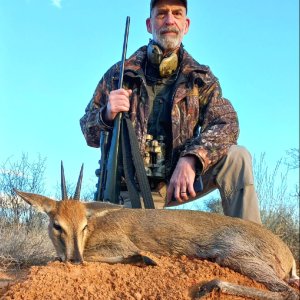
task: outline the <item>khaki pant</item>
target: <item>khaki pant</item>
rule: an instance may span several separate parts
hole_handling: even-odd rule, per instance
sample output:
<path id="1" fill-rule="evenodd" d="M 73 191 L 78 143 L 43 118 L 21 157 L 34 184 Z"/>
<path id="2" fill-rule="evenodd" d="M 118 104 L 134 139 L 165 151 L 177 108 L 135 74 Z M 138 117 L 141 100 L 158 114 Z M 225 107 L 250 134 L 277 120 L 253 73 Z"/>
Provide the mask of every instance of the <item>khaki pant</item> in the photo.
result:
<path id="1" fill-rule="evenodd" d="M 258 201 L 257 195 L 254 186 L 254 180 L 252 170 L 252 159 L 250 154 L 245 147 L 233 145 L 229 150 L 228 154 L 216 164 L 209 169 L 202 175 L 203 187 L 203 191 L 190 201 L 200 198 L 216 189 L 220 192 L 224 214 L 228 216 L 240 218 L 258 223 L 261 223 Z M 163 208 L 166 197 L 166 186 L 158 192 L 152 192 L 155 208 Z M 123 198 L 125 207 L 130 207 L 131 204 L 129 200 L 128 192 L 121 192 L 121 197 Z"/>

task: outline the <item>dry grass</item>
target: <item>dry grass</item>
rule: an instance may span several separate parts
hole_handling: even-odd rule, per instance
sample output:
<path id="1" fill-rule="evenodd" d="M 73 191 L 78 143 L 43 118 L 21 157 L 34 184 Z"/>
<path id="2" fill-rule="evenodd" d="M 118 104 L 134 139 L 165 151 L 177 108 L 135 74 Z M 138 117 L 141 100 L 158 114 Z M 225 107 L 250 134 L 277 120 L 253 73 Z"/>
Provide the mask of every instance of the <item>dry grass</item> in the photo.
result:
<path id="1" fill-rule="evenodd" d="M 38 222 L 29 226 L 25 224 L 15 223 L 11 223 L 6 219 L 2 219 L 0 222 L 0 269 L 3 271 L 10 269 L 19 269 L 26 266 L 43 264 L 55 258 L 55 253 L 54 248 L 48 236 L 46 225 L 44 223 Z"/>

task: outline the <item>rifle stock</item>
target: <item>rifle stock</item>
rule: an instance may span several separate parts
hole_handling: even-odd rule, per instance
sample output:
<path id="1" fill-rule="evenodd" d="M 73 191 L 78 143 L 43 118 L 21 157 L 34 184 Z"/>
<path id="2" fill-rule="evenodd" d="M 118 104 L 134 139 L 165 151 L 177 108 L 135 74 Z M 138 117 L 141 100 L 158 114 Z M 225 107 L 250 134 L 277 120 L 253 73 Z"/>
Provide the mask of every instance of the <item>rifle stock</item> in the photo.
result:
<path id="1" fill-rule="evenodd" d="M 121 174 L 120 173 L 120 160 L 121 150 L 119 141 L 120 139 L 120 131 L 122 115 L 121 113 L 118 113 L 114 121 L 114 125 L 112 135 L 110 149 L 108 157 L 107 168 L 107 173 L 104 192 L 104 200 L 114 203 L 118 203 L 118 198 L 120 191 Z M 126 57 L 128 38 L 130 21 L 130 17 L 127 17 L 125 31 L 123 47 L 122 56 L 120 64 L 120 73 L 118 85 L 118 89 L 122 88 L 123 84 L 124 66 Z"/>

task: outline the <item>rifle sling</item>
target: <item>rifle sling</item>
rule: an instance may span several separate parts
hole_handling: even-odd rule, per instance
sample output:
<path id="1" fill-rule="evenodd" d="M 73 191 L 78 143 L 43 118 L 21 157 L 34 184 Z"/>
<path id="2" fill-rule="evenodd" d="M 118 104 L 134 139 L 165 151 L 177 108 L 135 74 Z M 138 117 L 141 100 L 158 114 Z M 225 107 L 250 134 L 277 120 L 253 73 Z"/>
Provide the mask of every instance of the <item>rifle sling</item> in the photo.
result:
<path id="1" fill-rule="evenodd" d="M 138 143 L 137 138 L 135 133 L 130 119 L 127 113 L 123 113 L 122 123 L 121 128 L 121 138 L 122 152 L 124 172 L 126 183 L 128 190 L 130 199 L 132 204 L 132 208 L 141 208 L 141 205 L 139 191 L 136 184 L 135 177 L 136 176 L 143 199 L 145 209 L 146 208 L 155 208 L 148 179 L 146 173 L 143 160 L 139 151 Z"/>

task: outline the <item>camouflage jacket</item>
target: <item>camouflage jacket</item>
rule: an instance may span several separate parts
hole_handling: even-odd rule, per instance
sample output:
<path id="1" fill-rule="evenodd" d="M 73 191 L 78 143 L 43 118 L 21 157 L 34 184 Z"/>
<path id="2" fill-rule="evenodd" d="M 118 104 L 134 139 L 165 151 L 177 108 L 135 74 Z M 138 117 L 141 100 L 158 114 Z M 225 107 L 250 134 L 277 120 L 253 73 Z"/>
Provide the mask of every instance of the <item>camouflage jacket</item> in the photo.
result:
<path id="1" fill-rule="evenodd" d="M 184 50 L 180 67 L 180 71 L 173 94 L 171 115 L 172 125 L 172 136 L 173 140 L 172 155 L 174 168 L 179 157 L 191 154 L 197 156 L 201 163 L 202 169 L 197 171 L 204 172 L 226 155 L 230 146 L 237 143 L 239 129 L 237 115 L 231 103 L 223 97 L 218 80 L 207 66 L 201 65 L 197 62 Z M 149 109 L 150 105 L 146 87 L 146 81 L 142 66 L 145 64 L 147 46 L 143 46 L 134 53 L 125 63 L 123 82 L 124 88 L 130 88 L 133 92 L 130 99 L 131 103 L 129 114 L 136 132 L 140 148 L 140 153 L 144 153 L 146 141 L 147 124 L 150 113 Z M 107 103 L 109 94 L 111 90 L 117 89 L 120 63 L 117 63 L 108 70 L 98 84 L 90 102 L 86 108 L 84 116 L 80 120 L 81 129 L 89 146 L 99 147 L 99 130 L 112 130 L 112 126 L 106 125 L 102 118 L 102 112 Z M 201 126 L 200 134 L 195 135 L 196 126 Z"/>

